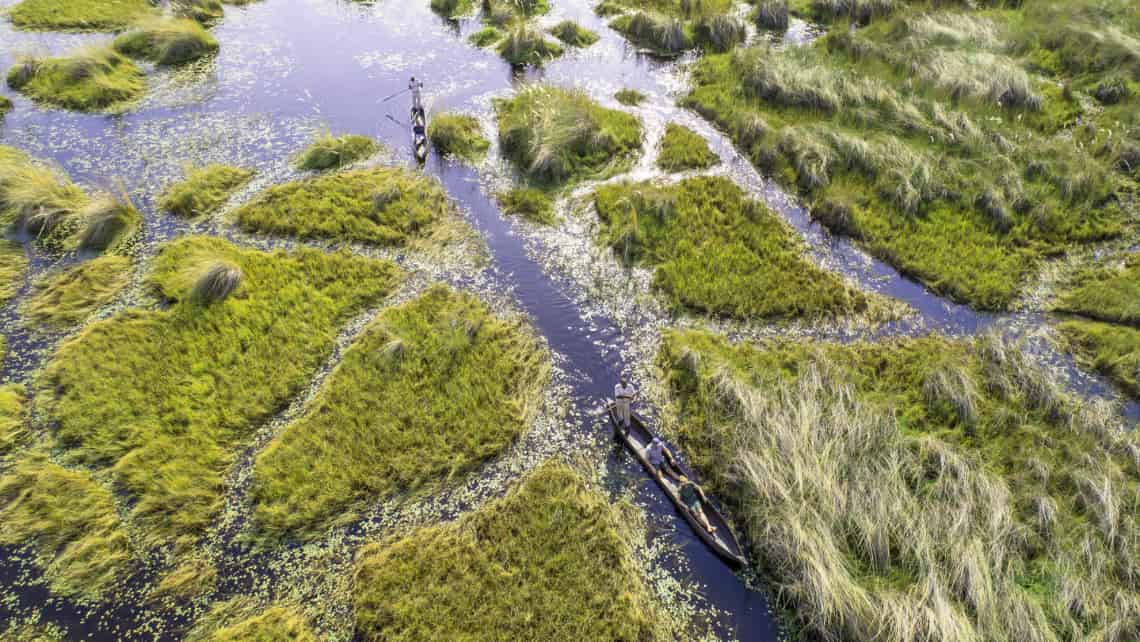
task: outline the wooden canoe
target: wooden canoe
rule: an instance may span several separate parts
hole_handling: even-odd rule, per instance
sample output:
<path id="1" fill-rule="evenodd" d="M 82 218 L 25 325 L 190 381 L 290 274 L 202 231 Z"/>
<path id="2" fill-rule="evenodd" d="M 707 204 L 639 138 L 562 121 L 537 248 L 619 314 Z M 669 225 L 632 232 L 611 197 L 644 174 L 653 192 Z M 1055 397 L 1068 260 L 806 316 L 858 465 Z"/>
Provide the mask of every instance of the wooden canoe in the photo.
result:
<path id="1" fill-rule="evenodd" d="M 425 162 L 428 154 L 428 143 L 426 133 L 426 114 L 423 108 L 412 107 L 411 118 L 413 129 L 413 147 L 416 160 L 421 163 Z"/>
<path id="2" fill-rule="evenodd" d="M 715 534 L 708 532 L 701 523 L 680 498 L 678 485 L 675 480 L 661 474 L 651 465 L 646 456 L 646 449 L 653 437 L 642 417 L 635 413 L 631 413 L 631 427 L 628 432 L 624 431 L 612 405 L 609 410 L 611 423 L 616 435 L 637 458 L 643 466 L 662 488 L 695 532 L 709 547 L 726 561 L 737 566 L 745 566 L 747 562 L 739 543 L 721 512 L 713 505 L 707 501 L 703 501 L 703 510 L 711 525 L 717 529 Z M 688 470 L 681 470 L 688 477 L 695 480 Z"/>

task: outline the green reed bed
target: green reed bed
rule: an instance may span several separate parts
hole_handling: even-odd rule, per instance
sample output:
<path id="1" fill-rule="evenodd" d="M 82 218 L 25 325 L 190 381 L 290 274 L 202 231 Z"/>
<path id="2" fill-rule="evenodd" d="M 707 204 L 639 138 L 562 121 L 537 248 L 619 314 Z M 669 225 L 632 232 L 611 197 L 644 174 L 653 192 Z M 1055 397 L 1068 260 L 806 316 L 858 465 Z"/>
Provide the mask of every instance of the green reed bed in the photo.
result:
<path id="1" fill-rule="evenodd" d="M 695 47 L 720 52 L 728 51 L 744 40 L 745 34 L 744 24 L 729 15 L 733 7 L 731 0 L 707 0 L 694 2 L 687 0 L 618 0 L 598 6 L 601 15 L 618 15 L 609 25 L 635 44 L 660 55 L 673 56 Z"/>
<path id="2" fill-rule="evenodd" d="M 668 123 L 666 128 L 657 160 L 657 166 L 668 172 L 679 172 L 689 170 L 706 169 L 720 163 L 719 158 L 709 147 L 707 143 L 703 138 L 687 127 L 674 123 Z"/>
<path id="3" fill-rule="evenodd" d="M 848 345 L 786 342 L 735 345 L 707 332 L 678 332 L 667 335 L 660 354 L 682 447 L 750 538 L 752 557 L 779 590 L 779 602 L 788 619 L 806 638 L 899 641 L 919 639 L 964 642 L 987 640 L 1129 640 L 1140 634 L 1140 595 L 1137 591 L 1138 522 L 1129 518 L 1140 506 L 1140 446 L 1109 409 L 1068 397 L 1048 374 L 1016 348 L 993 336 L 965 342 L 931 338 Z"/>
<path id="4" fill-rule="evenodd" d="M 26 428 L 24 412 L 27 394 L 24 386 L 17 384 L 5 384 L 0 386 L 0 457 L 6 455 L 13 449 L 23 443 L 28 435 Z M 5 347 L 0 340 L 0 357 L 2 359 Z"/>
<path id="5" fill-rule="evenodd" d="M 530 85 L 523 88 L 511 99 L 497 101 L 496 108 L 499 120 L 499 140 L 504 155 L 516 165 L 524 176 L 537 184 L 547 187 L 562 187 L 582 180 L 608 177 L 628 169 L 642 148 L 642 132 L 639 120 L 628 114 L 600 106 L 582 91 L 545 85 Z"/>
<path id="6" fill-rule="evenodd" d="M 667 187 L 648 183 L 620 183 L 599 187 L 593 199 L 602 224 L 601 242 L 612 248 L 625 264 L 655 267 L 654 284 L 675 305 L 706 313 L 745 318 L 776 318 L 829 315 L 867 309 L 867 297 L 809 261 L 797 236 L 763 204 L 750 199 L 729 179 L 722 177 L 697 177 Z"/>
<path id="7" fill-rule="evenodd" d="M 428 126 L 427 135 L 438 152 L 443 155 L 452 154 L 470 162 L 479 162 L 485 155 L 491 144 L 483 137 L 480 123 L 474 116 L 454 113 L 444 113 L 433 116 Z"/>
<path id="8" fill-rule="evenodd" d="M 36 161 L 17 149 L 0 145 L 0 228 L 26 230 L 34 234 L 43 242 L 50 245 L 60 244 L 77 231 L 83 218 L 81 213 L 90 201 L 89 197 L 60 172 Z"/>
<path id="9" fill-rule="evenodd" d="M 1031 81 L 1008 61 L 984 56 L 974 59 L 955 48 L 921 47 L 905 38 L 886 38 L 874 46 L 915 53 L 907 70 L 887 65 L 859 44 L 873 37 L 841 29 L 809 48 L 777 51 L 755 48 L 701 60 L 695 72 L 695 90 L 683 101 L 722 127 L 757 166 L 807 197 L 815 217 L 835 231 L 861 241 L 871 252 L 947 296 L 987 309 L 1007 309 L 1033 275 L 1039 260 L 1078 244 L 1119 236 L 1124 216 L 1118 201 L 1119 182 L 1109 163 L 1089 153 L 1088 148 L 1053 134 L 1057 115 L 1069 102 L 1056 87 Z M 930 63 L 940 50 L 947 59 Z"/>
<path id="10" fill-rule="evenodd" d="M 8 71 L 7 85 L 43 104 L 84 112 L 109 110 L 139 99 L 146 92 L 146 82 L 142 71 L 128 59 L 109 47 L 90 47 L 73 52 L 65 57 L 24 58 Z"/>
<path id="11" fill-rule="evenodd" d="M 256 461 L 252 491 L 258 528 L 276 538 L 285 535 L 306 538 L 337 521 L 350 521 L 379 500 L 434 487 L 441 481 L 461 477 L 508 447 L 528 429 L 550 369 L 547 356 L 521 320 L 499 319 L 476 299 L 437 285 L 413 302 L 384 311 L 349 350 L 305 414 L 270 443 Z"/>
<path id="12" fill-rule="evenodd" d="M 364 640 L 486 639 L 491 640 L 644 640 L 671 639 L 676 632 L 666 632 L 635 561 L 619 507 L 563 464 L 548 463 L 533 472 L 504 497 L 447 525 L 423 528 L 399 540 L 369 546 L 359 554 L 355 583 L 356 632 Z"/>
<path id="13" fill-rule="evenodd" d="M 121 256 L 102 256 L 84 262 L 48 276 L 36 284 L 24 308 L 27 318 L 32 324 L 46 326 L 46 329 L 57 330 L 74 326 L 85 320 L 95 311 L 111 302 L 130 282 L 132 262 L 129 258 Z"/>
<path id="14" fill-rule="evenodd" d="M 564 53 L 564 49 L 556 43 L 546 38 L 544 32 L 528 23 L 521 22 L 507 29 L 503 38 L 497 46 L 497 50 L 501 57 L 514 67 L 535 66 L 540 66 L 544 63 L 560 56 Z"/>
<path id="15" fill-rule="evenodd" d="M 219 239 L 188 237 L 168 243 L 157 256 L 147 282 L 168 305 L 162 309 L 128 311 L 90 325 L 58 349 L 41 376 L 37 405 L 52 423 L 66 459 L 106 470 L 131 503 L 130 514 L 145 535 L 145 544 L 183 551 L 200 537 L 222 507 L 223 478 L 240 444 L 305 386 L 333 350 L 336 335 L 347 320 L 386 296 L 400 279 L 398 270 L 392 263 L 308 250 L 268 253 L 241 249 Z M 243 276 L 239 287 L 224 299 L 205 299 L 198 294 L 204 280 L 218 263 L 235 265 Z"/>
<path id="16" fill-rule="evenodd" d="M 64 468 L 37 454 L 27 454 L 0 477 L 0 544 L 28 547 L 41 568 L 53 593 L 81 600 L 96 600 L 108 594 L 126 577 L 130 565 L 131 551 L 126 529 L 119 519 L 112 491 L 95 481 L 89 472 Z"/>
<path id="17" fill-rule="evenodd" d="M 219 48 L 217 40 L 196 21 L 191 19 L 153 19 L 140 22 L 130 31 L 116 38 L 113 43 L 114 50 L 125 55 L 146 60 L 161 66 L 173 66 L 187 63 L 217 52 Z"/>
<path id="18" fill-rule="evenodd" d="M 25 272 L 28 264 L 28 260 L 23 247 L 19 244 L 2 239 L 0 239 L 0 306 L 6 304 L 18 291 L 22 287 Z"/>
<path id="19" fill-rule="evenodd" d="M 127 27 L 139 19 L 155 13 L 155 7 L 147 0 L 23 0 L 10 9 L 9 17 L 15 26 L 22 29 L 51 30 L 111 31 Z"/>
<path id="20" fill-rule="evenodd" d="M 595 33 L 570 20 L 565 20 L 550 29 L 550 33 L 568 46 L 581 48 L 590 46 L 599 40 L 599 36 Z"/>
<path id="21" fill-rule="evenodd" d="M 430 236 L 436 229 L 454 221 L 456 214 L 439 182 L 411 170 L 400 168 L 374 168 L 314 177 L 269 188 L 249 203 L 238 209 L 234 215 L 238 226 L 250 231 L 307 238 L 323 238 L 360 241 L 381 245 L 405 245 Z"/>
<path id="22" fill-rule="evenodd" d="M 234 193 L 249 182 L 255 174 L 253 170 L 219 164 L 212 164 L 201 168 L 188 171 L 186 179 L 172 186 L 160 197 L 159 205 L 163 210 L 182 217 L 191 218 L 211 215 L 219 211 Z"/>
<path id="23" fill-rule="evenodd" d="M 529 221 L 544 225 L 554 225 L 559 220 L 554 210 L 554 202 L 548 193 L 542 190 L 534 188 L 519 187 L 496 194 L 496 198 L 503 213 L 513 216 L 520 216 Z"/>
<path id="24" fill-rule="evenodd" d="M 301 152 L 296 164 L 298 168 L 304 170 L 323 171 L 340 168 L 368 158 L 380 150 L 380 145 L 370 138 L 361 135 L 351 134 L 339 136 L 334 136 L 330 133 L 326 133 Z"/>

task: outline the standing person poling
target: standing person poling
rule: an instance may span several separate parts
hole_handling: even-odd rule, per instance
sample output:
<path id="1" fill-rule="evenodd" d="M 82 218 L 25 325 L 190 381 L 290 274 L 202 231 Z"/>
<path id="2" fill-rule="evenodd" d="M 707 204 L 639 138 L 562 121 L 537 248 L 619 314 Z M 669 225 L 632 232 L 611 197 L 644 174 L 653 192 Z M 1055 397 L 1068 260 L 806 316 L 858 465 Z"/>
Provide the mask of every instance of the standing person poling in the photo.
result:
<path id="1" fill-rule="evenodd" d="M 409 82 L 409 90 L 412 95 L 412 107 L 414 113 L 417 110 L 423 111 L 422 94 L 423 82 L 412 76 Z"/>
<path id="2" fill-rule="evenodd" d="M 637 389 L 629 384 L 629 379 L 627 375 L 622 375 L 620 379 L 619 384 L 615 386 L 614 397 L 615 395 L 615 411 L 619 420 L 626 431 L 629 430 L 631 423 L 631 406 L 638 393 Z"/>

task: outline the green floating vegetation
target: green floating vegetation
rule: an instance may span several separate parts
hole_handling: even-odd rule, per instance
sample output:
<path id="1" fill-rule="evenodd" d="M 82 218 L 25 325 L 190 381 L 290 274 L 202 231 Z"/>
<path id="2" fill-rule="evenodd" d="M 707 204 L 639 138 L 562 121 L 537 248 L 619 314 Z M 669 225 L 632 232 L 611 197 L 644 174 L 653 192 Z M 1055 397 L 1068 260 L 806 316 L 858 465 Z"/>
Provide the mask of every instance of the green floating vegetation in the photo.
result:
<path id="1" fill-rule="evenodd" d="M 595 33 L 570 20 L 565 20 L 550 29 L 550 33 L 568 46 L 577 47 L 587 47 L 595 43 L 599 40 L 599 36 Z"/>
<path id="2" fill-rule="evenodd" d="M 520 187 L 495 194 L 503 213 L 514 216 L 520 216 L 532 222 L 547 225 L 554 225 L 558 220 L 554 210 L 554 204 L 549 194 L 541 189 Z"/>
<path id="3" fill-rule="evenodd" d="M 24 441 L 28 434 L 25 425 L 24 409 L 27 395 L 27 391 L 22 385 L 14 384 L 0 385 L 0 456 L 5 455 Z M 2 358 L 4 349 L 2 342 L 0 342 L 0 358 Z"/>
<path id="4" fill-rule="evenodd" d="M 9 10 L 9 18 L 16 27 L 24 29 L 45 30 L 75 30 L 108 31 L 126 28 L 139 19 L 155 13 L 155 7 L 147 0 L 23 0 Z"/>
<path id="5" fill-rule="evenodd" d="M 270 188 L 235 213 L 237 224 L 247 230 L 275 234 L 294 235 L 301 238 L 326 238 L 361 241 L 381 245 L 405 245 L 417 239 L 428 237 L 433 230 L 454 214 L 454 209 L 441 186 L 437 182 L 411 170 L 400 168 L 375 168 L 315 177 Z"/>
<path id="6" fill-rule="evenodd" d="M 348 319 L 387 296 L 400 277 L 393 263 L 304 249 L 292 253 L 245 250 L 215 238 L 185 237 L 164 245 L 147 280 L 169 304 L 160 310 L 132 310 L 92 324 L 60 347 L 45 368 L 36 404 L 51 421 L 68 459 L 106 471 L 131 502 L 130 513 L 144 535 L 145 546 L 171 546 L 177 554 L 192 545 L 205 531 L 222 506 L 223 478 L 239 448 L 257 427 L 299 392 L 332 352 L 338 331 Z M 196 295 L 202 275 L 219 262 L 236 265 L 244 276 L 240 290 L 224 300 L 205 302 Z"/>
<path id="7" fill-rule="evenodd" d="M 542 31 L 526 23 L 518 23 L 507 31 L 504 38 L 497 46 L 497 50 L 501 57 L 513 66 L 540 66 L 545 62 L 561 56 L 564 52 L 558 44 L 548 40 Z"/>
<path id="8" fill-rule="evenodd" d="M 194 20 L 203 25 L 211 25 L 224 17 L 224 8 L 221 0 L 173 0 L 171 4 L 173 12 L 177 16 Z"/>
<path id="9" fill-rule="evenodd" d="M 615 99 L 620 103 L 627 106 L 637 106 L 646 100 L 646 96 L 639 91 L 628 88 L 624 88 L 615 93 Z"/>
<path id="10" fill-rule="evenodd" d="M 185 180 L 172 186 L 160 197 L 159 206 L 166 211 L 185 218 L 208 216 L 217 212 L 236 191 L 248 183 L 254 175 L 253 170 L 218 164 L 212 164 L 189 172 Z"/>
<path id="11" fill-rule="evenodd" d="M 1007 40 L 993 21 L 965 14 L 947 12 L 904 15 L 853 33 L 845 25 L 809 47 L 777 50 L 751 48 L 700 60 L 694 72 L 695 89 L 683 101 L 725 130 L 760 169 L 801 192 L 811 204 L 814 216 L 834 231 L 860 240 L 870 252 L 943 294 L 985 309 L 1007 309 L 1033 275 L 1039 260 L 1079 244 L 1118 237 L 1124 220 L 1110 158 L 1097 156 L 1105 144 L 1054 135 L 1075 117 L 1080 103 L 1053 84 L 1034 81 L 1018 63 L 1004 54 Z"/>
<path id="12" fill-rule="evenodd" d="M 380 148 L 379 144 L 370 138 L 360 135 L 350 134 L 339 136 L 334 136 L 330 133 L 326 133 L 302 152 L 298 158 L 297 165 L 299 169 L 308 170 L 323 171 L 343 167 L 364 159 L 376 153 Z"/>
<path id="13" fill-rule="evenodd" d="M 658 167 L 668 172 L 677 172 L 689 170 L 706 169 L 720 163 L 719 157 L 713 153 L 704 139 L 689 128 L 675 123 L 669 123 L 666 127 L 657 161 Z"/>
<path id="14" fill-rule="evenodd" d="M 582 91 L 545 85 L 530 85 L 521 89 L 513 99 L 496 101 L 499 124 L 499 140 L 504 155 L 515 164 L 523 174 L 536 183 L 550 187 L 564 186 L 585 179 L 607 177 L 628 169 L 642 149 L 642 130 L 638 119 L 626 113 L 601 107 Z"/>
<path id="15" fill-rule="evenodd" d="M 65 469 L 37 455 L 30 455 L 0 476 L 0 544 L 11 546 L 30 546 L 53 592 L 59 595 L 82 600 L 95 600 L 109 593 L 126 575 L 131 557 L 127 533 L 117 514 L 112 491 L 97 483 L 87 471 Z"/>
<path id="16" fill-rule="evenodd" d="M 194 19 L 151 19 L 137 24 L 132 30 L 116 38 L 113 43 L 114 50 L 125 55 L 150 61 L 161 66 L 181 65 L 217 52 L 219 48 L 217 40 Z"/>
<path id="17" fill-rule="evenodd" d="M 18 291 L 22 287 L 24 275 L 28 264 L 28 260 L 24 249 L 20 244 L 2 239 L 0 239 L 0 306 L 6 304 Z"/>
<path id="18" fill-rule="evenodd" d="M 1140 327 L 1140 253 L 1131 253 L 1118 265 L 1085 270 L 1076 276 L 1071 289 L 1063 294 L 1055 306 L 1057 310 L 1111 323 L 1125 324 Z"/>
<path id="19" fill-rule="evenodd" d="M 655 266 L 654 286 L 666 293 L 674 304 L 706 313 L 745 318 L 773 318 L 838 314 L 867 309 L 867 297 L 809 261 L 797 236 L 761 203 L 750 199 L 729 179 L 722 177 L 697 177 L 670 186 L 627 182 L 602 186 L 595 192 L 594 202 L 603 226 L 601 242 L 613 248 L 626 264 Z"/>
<path id="20" fill-rule="evenodd" d="M 0 228 L 22 229 L 34 234 L 44 243 L 50 245 L 59 245 L 76 232 L 83 217 L 81 213 L 89 203 L 88 196 L 61 173 L 34 161 L 22 152 L 10 147 L 0 145 Z"/>
<path id="21" fill-rule="evenodd" d="M 434 115 L 429 124 L 427 133 L 430 140 L 440 154 L 453 154 L 471 162 L 476 162 L 484 156 L 491 145 L 482 135 L 481 127 L 477 119 L 471 115 L 450 113 Z"/>
<path id="22" fill-rule="evenodd" d="M 48 277 L 37 283 L 26 306 L 26 312 L 29 320 L 56 330 L 74 326 L 85 320 L 95 311 L 111 302 L 130 283 L 131 259 L 121 256 L 102 256 L 78 264 Z"/>
<path id="23" fill-rule="evenodd" d="M 77 111 L 96 111 L 109 109 L 140 98 L 146 90 L 146 81 L 141 71 L 128 59 L 109 47 L 91 47 L 77 51 L 66 57 L 50 58 L 26 58 L 17 63 L 7 74 L 7 85 L 39 102 Z"/>
<path id="24" fill-rule="evenodd" d="M 270 443 L 256 461 L 252 491 L 258 528 L 276 537 L 284 535 L 305 538 L 316 534 L 334 520 L 350 521 L 370 504 L 400 493 L 416 492 L 445 480 L 460 477 L 501 452 L 527 430 L 549 371 L 547 356 L 520 320 L 509 321 L 497 318 L 475 298 L 437 285 L 413 302 L 383 311 L 349 350 L 305 414 Z"/>
<path id="25" fill-rule="evenodd" d="M 370 545 L 359 554 L 355 584 L 356 633 L 366 641 L 390 641 L 475 639 L 568 641 L 671 639 L 671 634 L 662 631 L 646 582 L 635 563 L 621 513 L 606 496 L 588 486 L 577 473 L 562 464 L 546 463 L 503 497 L 451 524 L 424 528 L 392 543 Z"/>
<path id="26" fill-rule="evenodd" d="M 492 26 L 485 26 L 469 36 L 468 41 L 475 46 L 480 48 L 492 46 L 503 38 L 503 32 L 497 28 Z"/>
<path id="27" fill-rule="evenodd" d="M 1068 349 L 1076 354 L 1078 360 L 1113 380 L 1133 397 L 1140 399 L 1140 328 L 1088 320 L 1074 319 L 1059 324 L 1058 328 Z"/>
<path id="28" fill-rule="evenodd" d="M 1140 491 L 1136 435 L 1120 430 L 1112 410 L 1068 397 L 1051 377 L 1015 347 L 994 336 L 967 342 L 937 338 L 849 344 L 780 342 L 752 345 L 701 332 L 673 332 L 666 336 L 659 359 L 671 395 L 680 445 L 748 535 L 755 561 L 780 588 L 779 602 L 806 638 L 912 641 L 917 630 L 926 638 L 944 640 L 1130 639 L 1138 631 L 1140 600 L 1135 583 L 1139 523 L 1133 519 Z"/>

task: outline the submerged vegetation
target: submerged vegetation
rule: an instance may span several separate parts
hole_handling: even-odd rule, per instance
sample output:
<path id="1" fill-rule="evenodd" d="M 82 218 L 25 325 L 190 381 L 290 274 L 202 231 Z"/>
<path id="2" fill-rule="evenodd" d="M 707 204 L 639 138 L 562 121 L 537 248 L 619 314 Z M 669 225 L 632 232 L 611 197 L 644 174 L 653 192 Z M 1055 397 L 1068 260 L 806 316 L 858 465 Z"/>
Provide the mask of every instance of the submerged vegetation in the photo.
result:
<path id="1" fill-rule="evenodd" d="M 618 183 L 598 188 L 593 201 L 603 225 L 601 241 L 612 248 L 626 264 L 653 266 L 655 286 L 666 293 L 674 304 L 707 313 L 745 318 L 815 316 L 862 310 L 869 304 L 864 294 L 844 284 L 839 278 L 818 268 L 804 256 L 804 248 L 792 231 L 761 203 L 748 199 L 741 189 L 724 177 L 697 177 L 672 185 Z"/>
<path id="2" fill-rule="evenodd" d="M 0 306 L 4 305 L 15 295 L 22 285 L 24 274 L 28 263 L 23 246 L 0 238 Z M 2 350 L 0 350 L 0 357 L 2 357 Z"/>
<path id="3" fill-rule="evenodd" d="M 657 161 L 657 166 L 666 171 L 675 172 L 708 168 L 719 163 L 719 157 L 713 153 L 704 139 L 687 127 L 670 122 L 666 127 Z"/>
<path id="4" fill-rule="evenodd" d="M 87 318 L 95 311 L 110 302 L 130 281 L 131 259 L 120 256 L 102 256 L 84 262 L 61 271 L 44 279 L 36 285 L 26 307 L 29 320 L 56 329 L 74 326 Z"/>
<path id="5" fill-rule="evenodd" d="M 191 19 L 153 19 L 140 23 L 132 30 L 116 38 L 113 44 L 115 50 L 131 57 L 145 59 L 163 67 L 184 64 L 216 52 L 219 47 L 217 40 L 196 21 Z"/>
<path id="6" fill-rule="evenodd" d="M 23 58 L 9 71 L 7 77 L 8 86 L 40 102 L 78 111 L 96 111 L 108 109 L 141 97 L 147 86 L 142 72 L 130 60 L 108 47 L 91 47 L 74 52 L 67 57 Z"/>
<path id="7" fill-rule="evenodd" d="M 357 162 L 375 154 L 380 148 L 379 144 L 365 136 L 353 134 L 334 136 L 330 133 L 326 133 L 304 150 L 300 155 L 297 161 L 298 168 L 303 170 L 322 171 L 343 167 Z"/>
<path id="8" fill-rule="evenodd" d="M 159 204 L 162 209 L 178 216 L 190 218 L 195 217 L 208 216 L 217 212 L 236 190 L 247 184 L 254 174 L 252 170 L 219 164 L 212 164 L 188 172 L 185 180 L 172 186 L 160 197 Z"/>
<path id="9" fill-rule="evenodd" d="M 636 117 L 600 106 L 582 91 L 543 85 L 531 85 L 522 88 L 513 99 L 497 101 L 496 108 L 499 119 L 499 139 L 504 156 L 513 161 L 523 174 L 540 185 L 554 187 L 570 184 L 587 178 L 603 178 L 627 169 L 641 150 L 641 126 Z"/>
<path id="10" fill-rule="evenodd" d="M 1033 274 L 1040 259 L 1078 244 L 1113 238 L 1122 232 L 1121 196 L 1139 131 L 1134 100 L 1107 87 L 1100 93 L 1122 104 L 1088 111 L 1078 92 L 1096 92 L 1108 75 L 1140 69 L 1116 45 L 1131 38 L 1104 24 L 1105 16 L 1120 15 L 1118 3 L 1109 2 L 1099 14 L 1086 2 L 1068 3 L 1075 15 L 1050 15 L 1062 2 L 1027 3 L 1025 9 L 977 14 L 961 11 L 901 12 L 864 30 L 850 31 L 844 22 L 812 46 L 779 51 L 757 47 L 705 58 L 696 65 L 694 90 L 684 101 L 724 129 L 756 165 L 809 199 L 814 216 L 834 231 L 860 240 L 873 253 L 943 294 L 985 309 L 1008 309 Z M 1070 127 L 1073 135 L 1056 135 Z"/>
<path id="11" fill-rule="evenodd" d="M 784 607 L 806 634 L 824 639 L 933 640 L 1127 640 L 1140 633 L 1140 597 L 1136 589 L 1138 523 L 1128 517 L 1140 509 L 1140 473 L 1134 436 L 1119 429 L 1111 411 L 1067 397 L 1048 373 L 1033 364 L 1018 348 L 992 336 L 968 342 L 931 338 L 848 345 L 777 342 L 753 347 L 697 331 L 668 334 L 659 358 L 672 394 L 680 442 L 750 536 L 757 562 L 770 573 Z"/>
<path id="12" fill-rule="evenodd" d="M 129 512 L 147 547 L 170 546 L 176 554 L 197 541 L 221 507 L 222 480 L 238 448 L 256 427 L 304 387 L 331 352 L 340 326 L 366 306 L 374 305 L 394 287 L 399 274 L 391 263 L 305 249 L 291 253 L 244 250 L 218 239 L 188 237 L 167 244 L 156 259 L 147 282 L 170 304 L 162 310 L 131 310 L 91 325 L 61 347 L 46 367 L 37 402 L 49 419 L 68 459 L 107 472 L 131 503 Z M 206 306 L 195 293 L 201 276 L 220 260 L 238 266 L 245 276 L 236 296 Z M 82 546 L 79 533 L 52 534 L 52 538 Z"/>
<path id="13" fill-rule="evenodd" d="M 441 186 L 437 182 L 411 170 L 400 168 L 375 168 L 315 177 L 270 188 L 235 213 L 237 224 L 248 230 L 276 234 L 294 235 L 303 238 L 325 238 L 360 241 L 382 245 L 405 245 L 416 239 L 428 237 L 434 229 L 455 213 Z"/>
<path id="14" fill-rule="evenodd" d="M 427 136 L 440 154 L 453 154 L 470 162 L 476 162 L 484 157 L 491 144 L 483 137 L 479 121 L 473 116 L 464 114 L 444 113 L 433 116 L 428 126 Z"/>
<path id="15" fill-rule="evenodd" d="M 305 414 L 266 447 L 255 463 L 253 489 L 257 526 L 274 535 L 310 536 L 335 520 L 350 520 L 373 502 L 432 486 L 444 480 L 460 477 L 502 451 L 527 430 L 550 368 L 544 353 L 520 320 L 500 320 L 474 298 L 437 285 L 413 302 L 383 311 L 349 350 Z"/>
<path id="16" fill-rule="evenodd" d="M 547 225 L 554 225 L 557 221 L 552 199 L 545 191 L 534 188 L 520 187 L 498 193 L 496 198 L 504 214 L 515 216 L 520 216 L 532 222 Z"/>
<path id="17" fill-rule="evenodd" d="M 368 546 L 359 556 L 355 581 L 356 632 L 368 642 L 457 639 L 532 640 L 558 641 L 670 639 L 675 632 L 666 632 L 635 561 L 622 515 L 603 493 L 588 486 L 578 474 L 563 464 L 548 463 L 531 473 L 506 496 L 451 524 L 424 528 L 396 541 Z"/>
<path id="18" fill-rule="evenodd" d="M 23 29 L 50 30 L 87 30 L 104 31 L 126 28 L 137 20 L 155 12 L 154 6 L 147 0 L 23 0 L 11 8 L 9 16 L 14 25 Z"/>

